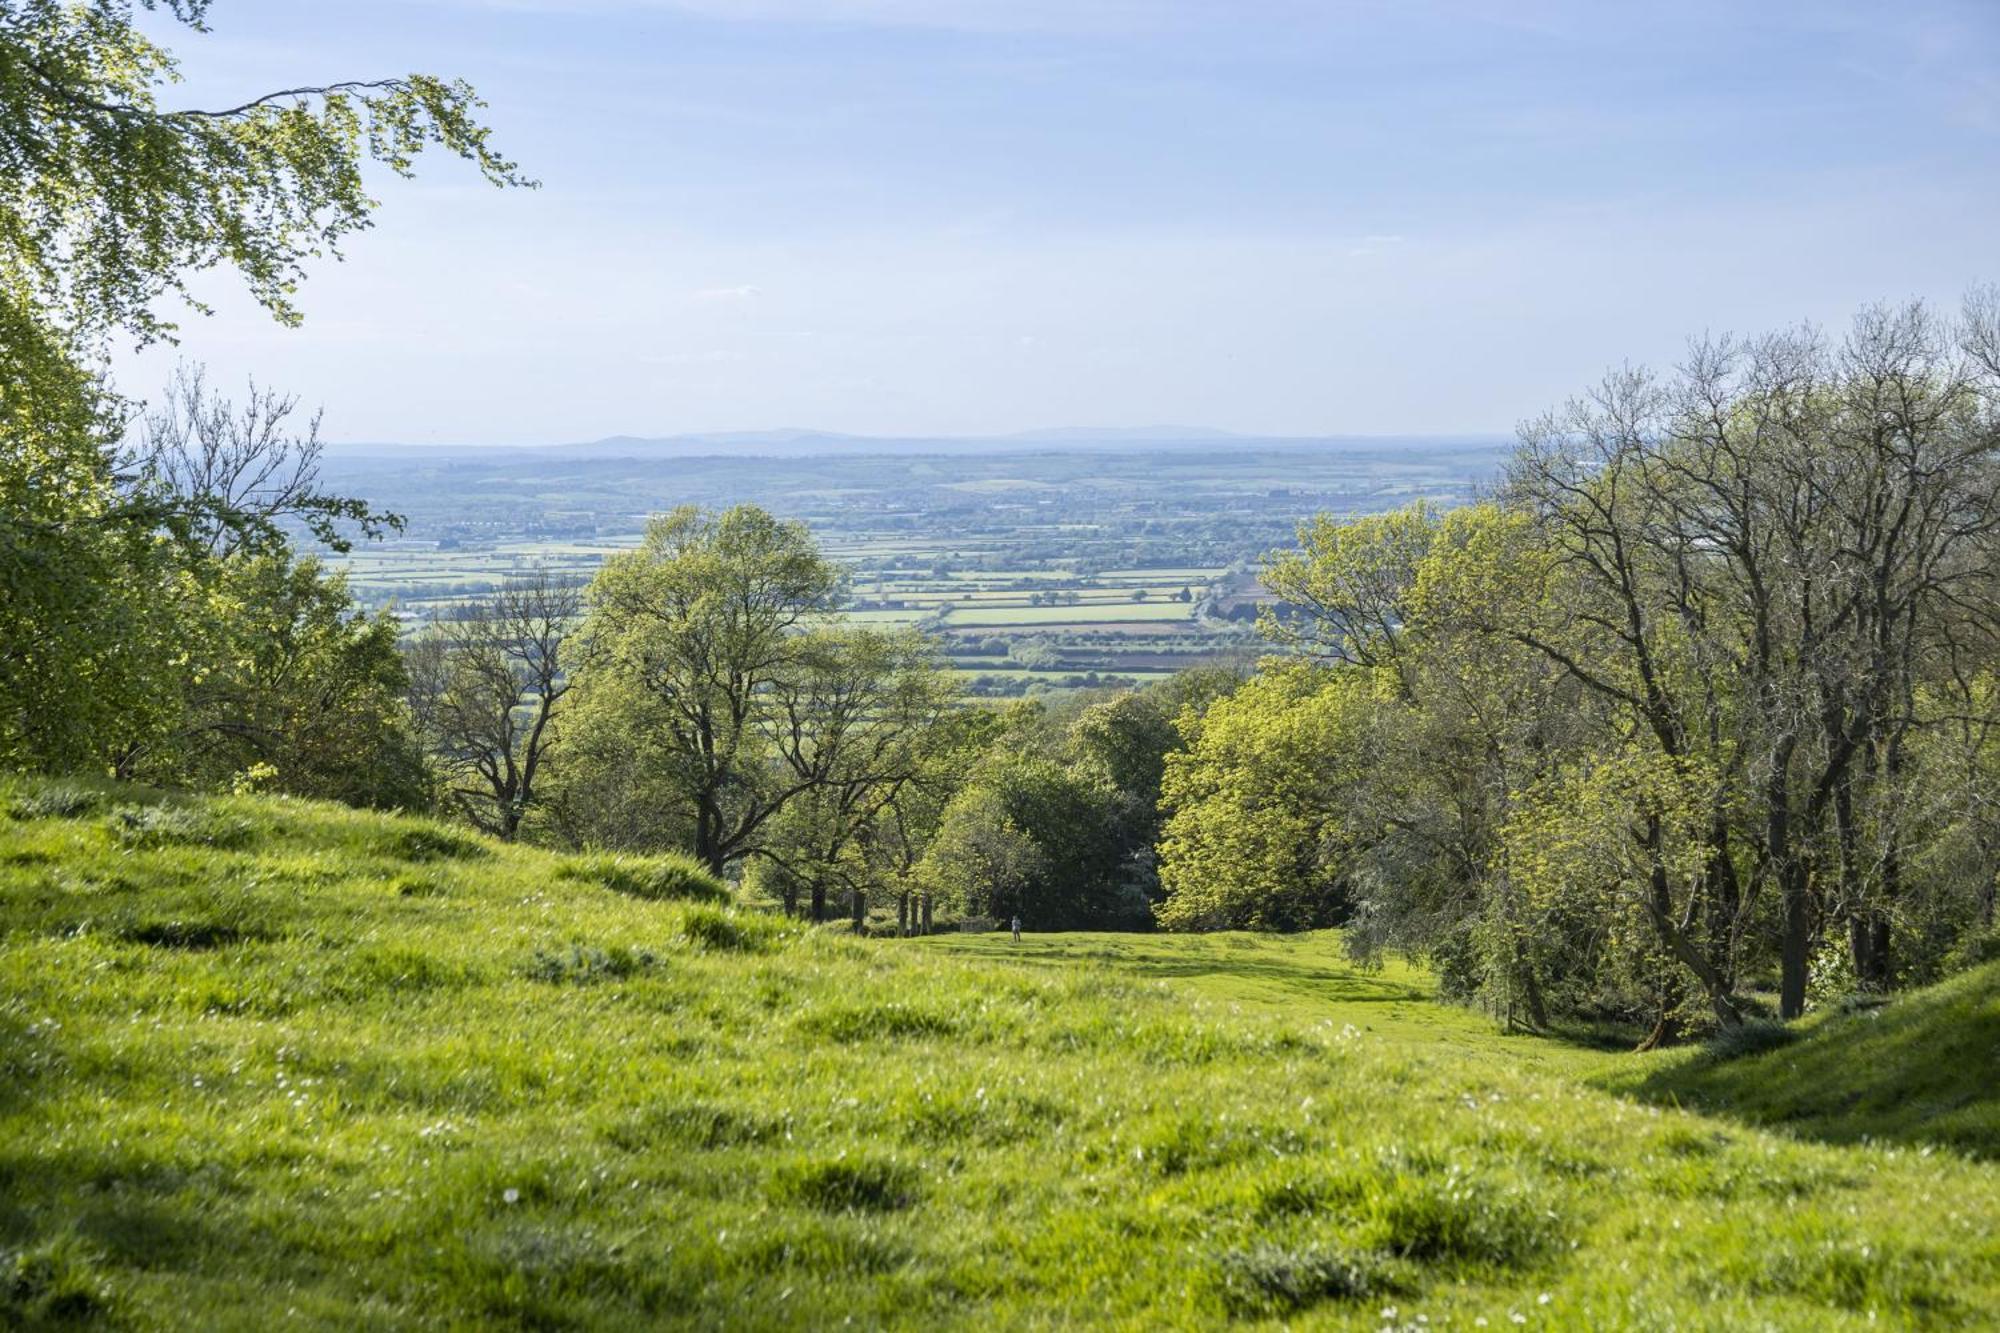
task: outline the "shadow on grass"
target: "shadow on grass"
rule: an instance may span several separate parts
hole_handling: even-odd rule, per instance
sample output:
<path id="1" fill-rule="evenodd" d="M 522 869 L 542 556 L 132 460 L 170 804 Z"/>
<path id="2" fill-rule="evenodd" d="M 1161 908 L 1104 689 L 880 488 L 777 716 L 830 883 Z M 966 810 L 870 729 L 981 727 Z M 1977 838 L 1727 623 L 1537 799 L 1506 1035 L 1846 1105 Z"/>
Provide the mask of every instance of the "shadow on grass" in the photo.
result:
<path id="1" fill-rule="evenodd" d="M 1605 1088 L 1646 1102 L 1674 1105 L 1827 1142 L 1849 1143 L 1867 1140 L 1940 1146 L 1981 1160 L 2000 1160 L 2000 963 L 1962 975 L 1884 1007 L 1832 1014 L 1808 1025 L 1796 1039 L 1772 1049 L 1733 1056 L 1718 1045 L 1645 1063 L 1643 1072 L 1614 1071 L 1595 1080 Z"/>

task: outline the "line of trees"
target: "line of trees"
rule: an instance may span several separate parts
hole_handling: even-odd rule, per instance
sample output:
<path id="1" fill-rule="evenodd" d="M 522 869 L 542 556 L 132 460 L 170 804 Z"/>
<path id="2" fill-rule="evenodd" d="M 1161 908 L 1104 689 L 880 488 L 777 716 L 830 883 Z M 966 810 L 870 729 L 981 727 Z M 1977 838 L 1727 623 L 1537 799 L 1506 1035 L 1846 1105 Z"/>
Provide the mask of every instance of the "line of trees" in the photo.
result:
<path id="1" fill-rule="evenodd" d="M 715 874 L 738 873 L 752 893 L 814 920 L 893 903 L 904 929 L 936 916 L 1021 916 L 1039 927 L 1146 927 L 1158 891 L 1152 860 L 1166 752 L 1179 741 L 1173 717 L 1224 693 L 1236 678 L 1228 672 L 1192 673 L 1149 693 L 1060 707 L 969 708 L 936 642 L 912 631 L 883 632 L 842 623 L 848 580 L 803 526 L 745 505 L 716 514 L 688 507 L 654 519 L 638 549 L 612 557 L 583 590 L 538 573 L 433 619 L 410 644 L 411 713 L 430 753 L 445 801 L 492 834 L 631 851 L 689 850 Z"/>
<path id="2" fill-rule="evenodd" d="M 1865 311 L 1838 345 L 1809 330 L 1699 344 L 1671 377 L 1622 370 L 1582 399 L 1527 426 L 1503 484 L 1491 501 L 1441 515 L 1421 508 L 1344 524 L 1314 520 L 1266 580 L 1299 613 L 1266 626 L 1293 654 L 1200 722 L 1168 766 L 1162 921 L 1169 926 L 1296 925 L 1350 917 L 1359 948 L 1404 947 L 1430 955 L 1453 987 L 1537 1026 L 1577 1013 L 1650 1013 L 1662 1038 L 1688 1023 L 1739 1024 L 1751 991 L 1772 983 L 1782 1017 L 1799 1015 L 1814 984 L 1877 991 L 1935 976 L 1955 946 L 1994 921 L 2000 709 L 2000 296 L 1987 289 L 1949 321 L 1918 305 Z"/>

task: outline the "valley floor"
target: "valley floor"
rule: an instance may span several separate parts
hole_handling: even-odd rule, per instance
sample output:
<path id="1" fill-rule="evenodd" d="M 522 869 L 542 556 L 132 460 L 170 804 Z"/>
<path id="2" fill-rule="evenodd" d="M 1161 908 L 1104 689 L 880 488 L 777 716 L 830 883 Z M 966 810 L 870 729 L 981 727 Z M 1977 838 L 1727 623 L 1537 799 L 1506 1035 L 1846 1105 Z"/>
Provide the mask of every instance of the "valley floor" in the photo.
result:
<path id="1" fill-rule="evenodd" d="M 1501 1033 L 1483 1016 L 1437 1004 L 1416 969 L 1357 970 L 1330 936 L 851 938 L 712 905 L 634 900 L 546 853 L 494 845 L 421 822 L 251 797 L 163 806 L 140 793 L 19 787 L 0 793 L 0 1325 L 171 1327 L 1061 1327 L 1737 1328 L 1990 1327 L 2000 1322 L 2000 1167 L 1993 1164 L 2000 973 L 1991 967 L 1885 1011 L 1822 1023 L 1789 1047 L 1721 1065 L 1693 1051 L 1644 1057 Z"/>

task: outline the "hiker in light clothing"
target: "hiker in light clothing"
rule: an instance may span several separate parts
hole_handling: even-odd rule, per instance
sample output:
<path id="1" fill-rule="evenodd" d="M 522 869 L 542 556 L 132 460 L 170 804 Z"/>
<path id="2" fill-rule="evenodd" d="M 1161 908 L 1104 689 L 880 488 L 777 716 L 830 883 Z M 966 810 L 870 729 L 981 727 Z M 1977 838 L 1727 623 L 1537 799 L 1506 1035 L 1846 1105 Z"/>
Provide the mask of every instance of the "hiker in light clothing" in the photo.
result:
<path id="1" fill-rule="evenodd" d="M 1021 920 L 1017 913 L 1011 920 L 1012 937 L 1015 942 L 1019 942 L 1021 938 Z"/>

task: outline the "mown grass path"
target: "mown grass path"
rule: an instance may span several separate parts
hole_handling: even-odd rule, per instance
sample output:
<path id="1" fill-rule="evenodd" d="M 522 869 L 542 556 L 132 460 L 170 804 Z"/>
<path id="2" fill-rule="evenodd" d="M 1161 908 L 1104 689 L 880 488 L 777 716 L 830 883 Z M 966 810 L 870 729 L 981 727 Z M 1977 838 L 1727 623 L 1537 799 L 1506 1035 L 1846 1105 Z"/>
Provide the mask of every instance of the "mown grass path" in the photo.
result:
<path id="1" fill-rule="evenodd" d="M 2000 1301 L 2000 1168 L 1921 1141 L 1921 1116 L 1874 1146 L 1803 1141 L 1592 1086 L 1679 1065 L 1498 1033 L 1482 1017 L 1431 1003 L 1420 973 L 1353 969 L 1330 937 L 852 939 L 713 904 L 638 899 L 618 888 L 650 881 L 426 825 L 303 803 L 245 798 L 163 804 L 137 791 L 75 792 L 15 785 L 0 803 L 0 1326 L 439 1328 L 1209 1327 L 1795 1329 L 1992 1326 Z M 1991 975 L 1946 999 L 1981 1014 Z"/>

